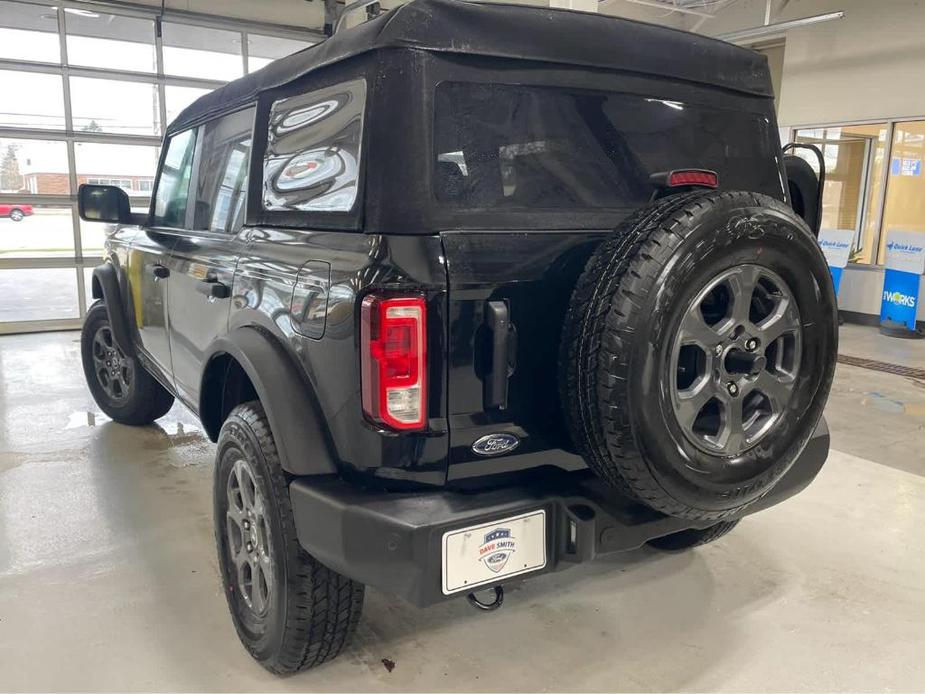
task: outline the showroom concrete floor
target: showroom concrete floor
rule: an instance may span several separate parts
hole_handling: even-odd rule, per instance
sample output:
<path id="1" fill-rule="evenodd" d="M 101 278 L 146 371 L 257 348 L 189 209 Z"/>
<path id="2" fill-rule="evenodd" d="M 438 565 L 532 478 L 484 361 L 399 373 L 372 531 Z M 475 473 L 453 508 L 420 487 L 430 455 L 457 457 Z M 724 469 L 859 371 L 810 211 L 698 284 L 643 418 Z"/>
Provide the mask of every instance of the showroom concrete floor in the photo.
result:
<path id="1" fill-rule="evenodd" d="M 371 590 L 355 644 L 336 662 L 290 679 L 275 679 L 250 660 L 236 641 L 220 588 L 212 540 L 210 488 L 213 449 L 189 414 L 178 407 L 158 426 L 135 429 L 108 422 L 98 413 L 82 382 L 76 333 L 0 337 L 0 690 L 367 691 L 627 690 L 824 691 L 871 690 L 918 691 L 925 689 L 925 420 L 925 382 L 841 365 L 828 411 L 835 450 L 818 480 L 804 493 L 778 507 L 750 518 L 719 543 L 677 556 L 641 550 L 529 581 L 509 593 L 502 611 L 481 615 L 461 599 L 422 611 Z M 925 367 L 925 345 L 880 338 L 873 330 L 850 326 L 843 331 L 842 352 L 872 344 L 878 359 L 889 361 L 896 349 Z M 383 658 L 396 662 L 391 673 L 382 664 Z"/>

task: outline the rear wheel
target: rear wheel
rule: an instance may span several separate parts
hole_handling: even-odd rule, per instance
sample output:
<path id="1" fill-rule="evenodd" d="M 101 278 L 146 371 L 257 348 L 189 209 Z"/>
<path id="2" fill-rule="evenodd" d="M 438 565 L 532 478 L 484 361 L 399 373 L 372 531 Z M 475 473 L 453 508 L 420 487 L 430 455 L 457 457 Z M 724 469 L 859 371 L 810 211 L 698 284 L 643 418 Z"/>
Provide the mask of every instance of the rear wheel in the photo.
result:
<path id="1" fill-rule="evenodd" d="M 130 425 L 148 425 L 168 412 L 175 398 L 133 358 L 126 356 L 114 340 L 106 308 L 103 302 L 99 301 L 90 306 L 81 333 L 81 354 L 86 381 L 94 399 L 103 412 L 115 421 Z"/>
<path id="2" fill-rule="evenodd" d="M 256 660 L 273 673 L 286 674 L 311 668 L 336 657 L 349 642 L 359 622 L 365 587 L 323 566 L 299 545 L 293 520 L 286 474 L 282 471 L 274 441 L 262 406 L 256 401 L 237 406 L 224 422 L 219 436 L 214 484 L 215 535 L 224 588 L 232 618 L 242 644 Z"/>
<path id="3" fill-rule="evenodd" d="M 715 541 L 728 533 L 738 525 L 739 519 L 729 521 L 723 521 L 703 529 L 689 529 L 651 540 L 647 544 L 657 549 L 669 552 L 678 552 Z"/>
<path id="4" fill-rule="evenodd" d="M 22 221 L 25 215 L 20 209 L 15 209 L 10 212 L 9 216 L 12 221 L 17 222 Z"/>

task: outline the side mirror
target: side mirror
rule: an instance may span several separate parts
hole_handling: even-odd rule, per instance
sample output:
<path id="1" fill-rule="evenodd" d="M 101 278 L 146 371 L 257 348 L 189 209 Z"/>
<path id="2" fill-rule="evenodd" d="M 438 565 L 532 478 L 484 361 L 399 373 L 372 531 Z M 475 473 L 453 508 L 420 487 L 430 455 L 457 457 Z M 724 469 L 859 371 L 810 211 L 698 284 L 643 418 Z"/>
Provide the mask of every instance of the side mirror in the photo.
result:
<path id="1" fill-rule="evenodd" d="M 80 217 L 85 221 L 129 224 L 134 223 L 134 217 L 131 212 L 129 199 L 125 191 L 116 186 L 81 184 L 78 191 L 78 208 Z"/>

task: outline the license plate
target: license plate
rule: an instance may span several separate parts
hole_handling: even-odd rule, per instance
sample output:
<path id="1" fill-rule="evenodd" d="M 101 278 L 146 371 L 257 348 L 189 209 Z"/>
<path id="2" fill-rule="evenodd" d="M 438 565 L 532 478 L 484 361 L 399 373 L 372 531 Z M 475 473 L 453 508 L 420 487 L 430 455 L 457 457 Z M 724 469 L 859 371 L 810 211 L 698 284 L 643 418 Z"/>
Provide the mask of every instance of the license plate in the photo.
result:
<path id="1" fill-rule="evenodd" d="M 447 595 L 464 590 L 470 590 L 506 577 L 514 576 L 544 568 L 546 564 L 546 510 L 536 511 L 444 533 L 442 541 L 443 593 Z"/>

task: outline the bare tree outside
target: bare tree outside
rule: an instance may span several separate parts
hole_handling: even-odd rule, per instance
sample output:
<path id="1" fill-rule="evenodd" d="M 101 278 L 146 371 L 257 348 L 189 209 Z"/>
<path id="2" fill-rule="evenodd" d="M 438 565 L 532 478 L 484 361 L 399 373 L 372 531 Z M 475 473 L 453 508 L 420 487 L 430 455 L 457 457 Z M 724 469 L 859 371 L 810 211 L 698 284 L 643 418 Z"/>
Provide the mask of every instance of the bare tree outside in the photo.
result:
<path id="1" fill-rule="evenodd" d="M 22 188 L 22 179 L 17 152 L 20 145 L 13 143 L 9 143 L 3 153 L 0 163 L 0 190 L 13 192 L 18 191 Z"/>

